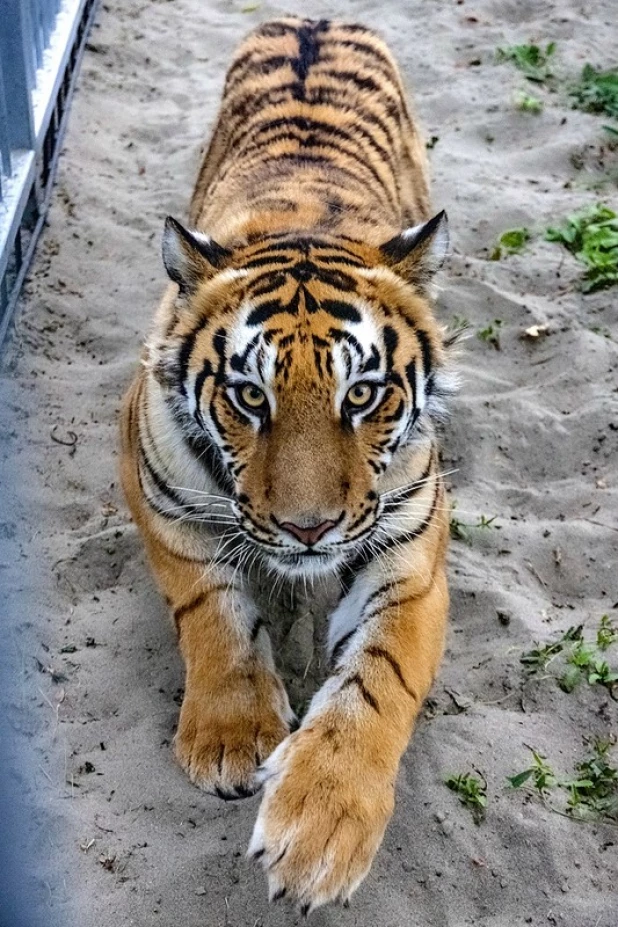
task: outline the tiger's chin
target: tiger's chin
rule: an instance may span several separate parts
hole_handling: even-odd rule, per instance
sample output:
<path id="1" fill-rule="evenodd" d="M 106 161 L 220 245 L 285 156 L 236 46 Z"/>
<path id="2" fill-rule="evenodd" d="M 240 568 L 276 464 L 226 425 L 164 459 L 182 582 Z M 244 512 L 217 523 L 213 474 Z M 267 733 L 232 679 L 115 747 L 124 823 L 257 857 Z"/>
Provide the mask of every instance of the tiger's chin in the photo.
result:
<path id="1" fill-rule="evenodd" d="M 309 580 L 335 574 L 346 560 L 344 552 L 312 551 L 307 552 L 291 552 L 287 554 L 280 554 L 276 556 L 270 555 L 266 558 L 269 566 L 282 575 L 290 579 L 302 579 Z"/>

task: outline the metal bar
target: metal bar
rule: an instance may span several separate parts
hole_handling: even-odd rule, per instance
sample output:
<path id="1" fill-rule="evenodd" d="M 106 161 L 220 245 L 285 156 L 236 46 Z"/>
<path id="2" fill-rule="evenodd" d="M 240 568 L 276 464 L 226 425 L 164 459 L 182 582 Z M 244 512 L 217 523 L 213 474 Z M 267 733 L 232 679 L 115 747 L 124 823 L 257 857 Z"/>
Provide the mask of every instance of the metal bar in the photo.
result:
<path id="1" fill-rule="evenodd" d="M 0 59 L 0 204 L 2 201 L 2 187 L 1 185 L 2 173 L 9 177 L 12 171 L 11 162 L 11 152 L 5 89 L 2 61 Z"/>
<path id="2" fill-rule="evenodd" d="M 34 83 L 34 75 L 31 71 L 32 61 L 31 49 L 26 44 L 28 26 L 26 5 L 10 2 L 3 10 L 3 27 L 0 31 L 0 60 L 7 63 L 6 73 L 10 74 L 10 93 L 5 97 L 7 111 L 10 145 L 12 149 L 28 149 L 34 147 L 34 129 L 30 94 L 30 90 Z"/>
<path id="3" fill-rule="evenodd" d="M 39 85 L 29 94 L 27 75 L 27 50 L 23 44 L 28 35 L 26 17 L 12 15 L 9 30 L 4 28 L 8 20 L 3 11 L 3 27 L 0 31 L 0 66 L 6 79 L 11 81 L 10 102 L 14 101 L 16 85 L 13 68 L 17 49 L 23 51 L 16 63 L 21 66 L 20 91 L 33 108 L 27 107 L 30 117 L 30 141 L 17 147 L 14 141 L 16 133 L 12 126 L 9 141 L 12 176 L 3 178 L 3 186 L 0 192 L 0 347 L 5 335 L 41 230 L 51 195 L 53 178 L 68 117 L 68 106 L 81 61 L 86 39 L 94 18 L 98 0 L 34 0 L 40 13 L 45 7 L 53 12 L 58 11 L 50 37 L 50 45 L 44 55 L 44 69 L 38 73 Z M 11 121 L 13 109 L 9 110 L 7 101 L 7 122 Z M 20 6 L 20 0 L 9 1 L 9 7 Z"/>

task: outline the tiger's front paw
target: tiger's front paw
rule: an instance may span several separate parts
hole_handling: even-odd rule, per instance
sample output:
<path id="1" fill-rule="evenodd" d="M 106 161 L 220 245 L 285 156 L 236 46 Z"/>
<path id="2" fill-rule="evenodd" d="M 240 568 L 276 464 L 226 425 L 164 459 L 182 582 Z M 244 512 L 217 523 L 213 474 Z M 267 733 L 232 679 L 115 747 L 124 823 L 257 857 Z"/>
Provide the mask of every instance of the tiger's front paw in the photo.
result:
<path id="1" fill-rule="evenodd" d="M 331 724 L 317 721 L 291 735 L 271 756 L 260 775 L 265 782 L 263 798 L 249 848 L 248 855 L 262 862 L 268 879 L 270 900 L 276 900 L 286 895 L 299 903 L 304 914 L 316 907 L 332 901 L 347 902 L 367 874 L 381 842 L 394 805 L 394 780 L 396 772 L 376 758 L 371 759 L 358 740 L 348 739 Z"/>
<path id="2" fill-rule="evenodd" d="M 200 686 L 188 676 L 186 694 L 182 705 L 175 743 L 176 756 L 192 782 L 204 790 L 227 800 L 242 798 L 253 794 L 259 786 L 256 780 L 256 770 L 289 733 L 289 726 L 294 717 L 282 682 L 273 672 L 258 664 L 253 663 L 230 671 L 218 680 L 215 687 Z"/>

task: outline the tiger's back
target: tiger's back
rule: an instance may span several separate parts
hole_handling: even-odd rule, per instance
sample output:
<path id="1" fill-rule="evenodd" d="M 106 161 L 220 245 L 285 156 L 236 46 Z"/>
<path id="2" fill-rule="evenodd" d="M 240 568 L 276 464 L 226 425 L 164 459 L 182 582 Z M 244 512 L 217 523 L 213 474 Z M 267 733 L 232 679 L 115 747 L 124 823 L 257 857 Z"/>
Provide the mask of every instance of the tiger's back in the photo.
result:
<path id="1" fill-rule="evenodd" d="M 240 46 L 228 72 L 220 112 L 210 146 L 203 161 L 191 207 L 191 224 L 221 238 L 257 238 L 274 231 L 318 229 L 357 238 L 379 246 L 385 239 L 428 218 L 429 204 L 426 158 L 423 141 L 409 113 L 401 77 L 389 49 L 379 37 L 365 26 L 288 18 L 259 26 Z"/>

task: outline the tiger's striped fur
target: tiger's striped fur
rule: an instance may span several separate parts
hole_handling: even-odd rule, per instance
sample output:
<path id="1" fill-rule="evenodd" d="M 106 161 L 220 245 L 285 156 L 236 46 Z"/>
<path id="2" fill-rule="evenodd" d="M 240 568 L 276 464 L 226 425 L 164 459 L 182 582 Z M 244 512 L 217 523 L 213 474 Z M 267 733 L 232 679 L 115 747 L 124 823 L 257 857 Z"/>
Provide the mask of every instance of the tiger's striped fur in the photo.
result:
<path id="1" fill-rule="evenodd" d="M 347 901 L 368 871 L 391 813 L 398 764 L 441 658 L 448 603 L 445 569 L 448 523 L 435 431 L 447 385 L 443 335 L 433 316 L 428 285 L 447 248 L 445 215 L 430 219 L 425 151 L 391 54 L 377 35 L 362 26 L 288 19 L 263 24 L 242 43 L 228 73 L 219 117 L 200 171 L 190 210 L 191 231 L 168 219 L 162 253 L 171 282 L 162 300 L 144 356 L 123 408 L 123 485 L 156 577 L 174 615 L 186 668 L 186 688 L 176 739 L 176 754 L 193 782 L 226 798 L 242 797 L 263 784 L 264 794 L 249 851 L 266 866 L 272 899 L 287 892 L 307 909 L 332 900 Z M 338 573 L 342 595 L 328 626 L 333 672 L 316 695 L 299 730 L 289 735 L 292 714 L 251 589 L 249 570 L 255 564 L 288 577 Z"/>

